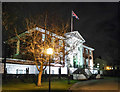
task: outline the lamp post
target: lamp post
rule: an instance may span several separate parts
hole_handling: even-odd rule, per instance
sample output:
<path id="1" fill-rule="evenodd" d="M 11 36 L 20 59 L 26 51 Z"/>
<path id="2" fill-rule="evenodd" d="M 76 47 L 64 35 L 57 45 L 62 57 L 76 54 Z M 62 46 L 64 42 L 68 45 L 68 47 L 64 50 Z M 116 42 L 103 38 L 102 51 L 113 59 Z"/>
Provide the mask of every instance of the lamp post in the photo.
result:
<path id="1" fill-rule="evenodd" d="M 53 53 L 53 49 L 52 48 L 48 48 L 47 51 L 48 56 L 49 54 L 49 92 L 50 92 L 51 88 L 51 84 L 50 77 L 50 55 L 54 54 Z"/>
<path id="2" fill-rule="evenodd" d="M 67 66 L 68 78 L 68 84 L 70 84 L 70 63 L 68 59 L 68 63 L 67 61 L 68 65 Z"/>

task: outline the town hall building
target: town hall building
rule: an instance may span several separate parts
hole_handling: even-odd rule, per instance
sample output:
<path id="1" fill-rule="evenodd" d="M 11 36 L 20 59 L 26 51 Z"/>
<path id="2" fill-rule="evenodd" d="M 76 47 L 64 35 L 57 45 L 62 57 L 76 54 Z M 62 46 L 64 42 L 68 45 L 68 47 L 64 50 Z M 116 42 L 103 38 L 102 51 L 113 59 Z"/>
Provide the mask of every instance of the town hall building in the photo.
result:
<path id="1" fill-rule="evenodd" d="M 61 57 L 57 57 L 59 61 L 58 63 L 54 62 L 51 63 L 51 74 L 59 74 L 60 70 L 61 72 L 61 74 L 68 74 L 68 67 L 71 75 L 76 69 L 81 68 L 86 68 L 92 71 L 93 69 L 93 53 L 94 49 L 86 45 L 85 44 L 86 41 L 84 39 L 78 31 L 74 31 L 66 33 L 64 37 L 58 35 L 53 33 L 48 32 L 50 31 L 45 32 L 45 30 L 37 27 L 33 30 L 40 31 L 41 35 L 42 41 L 45 41 L 45 37 L 48 35 L 53 34 L 51 35 L 55 38 L 52 39 L 59 39 L 60 46 L 62 42 L 64 49 L 61 53 L 65 53 L 68 52 L 67 54 L 63 55 L 61 54 Z M 3 71 L 0 71 L 3 73 L 4 69 L 6 69 L 6 73 L 9 74 L 37 74 L 39 73 L 37 69 L 35 63 L 34 65 L 34 61 L 30 60 L 23 59 L 21 58 L 16 58 L 18 57 L 21 51 L 21 41 L 18 39 L 17 38 L 15 43 L 14 41 L 16 48 L 14 48 L 13 52 L 9 58 L 6 58 L 6 68 L 5 68 L 0 69 L 3 70 Z M 49 74 L 49 70 L 48 65 L 45 70 L 42 72 Z M 10 39 L 15 39 L 15 37 L 14 37 Z M 2 63 L 3 67 L 5 66 Z M 29 31 L 24 32 L 26 33 Z M 4 60 L 4 57 L 3 59 L 0 60 Z M 52 58 L 55 59 L 57 58 Z M 22 34 L 24 34 L 23 32 Z"/>

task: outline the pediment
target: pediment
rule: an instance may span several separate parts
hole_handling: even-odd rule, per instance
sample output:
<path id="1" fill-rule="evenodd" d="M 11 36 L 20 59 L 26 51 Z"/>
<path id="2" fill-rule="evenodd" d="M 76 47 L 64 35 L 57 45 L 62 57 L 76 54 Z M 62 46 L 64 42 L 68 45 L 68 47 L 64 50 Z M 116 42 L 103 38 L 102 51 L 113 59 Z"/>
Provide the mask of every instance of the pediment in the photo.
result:
<path id="1" fill-rule="evenodd" d="M 72 32 L 66 33 L 66 37 L 69 38 L 74 38 L 79 39 L 83 44 L 85 41 L 83 37 L 82 37 L 78 31 L 74 31 Z"/>

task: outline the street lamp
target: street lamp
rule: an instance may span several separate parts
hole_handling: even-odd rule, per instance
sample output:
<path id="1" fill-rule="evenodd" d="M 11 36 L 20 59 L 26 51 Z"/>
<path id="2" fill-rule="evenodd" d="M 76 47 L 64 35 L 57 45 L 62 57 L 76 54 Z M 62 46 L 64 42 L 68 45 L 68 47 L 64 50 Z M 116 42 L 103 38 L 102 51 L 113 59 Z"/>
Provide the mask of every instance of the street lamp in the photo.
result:
<path id="1" fill-rule="evenodd" d="M 48 56 L 49 54 L 49 92 L 50 92 L 50 87 L 51 89 L 50 82 L 50 55 L 54 54 L 53 53 L 53 49 L 52 48 L 48 48 L 47 51 Z"/>
<path id="2" fill-rule="evenodd" d="M 52 48 L 48 48 L 47 50 L 47 54 L 50 55 L 54 54 L 53 53 L 53 49 Z"/>

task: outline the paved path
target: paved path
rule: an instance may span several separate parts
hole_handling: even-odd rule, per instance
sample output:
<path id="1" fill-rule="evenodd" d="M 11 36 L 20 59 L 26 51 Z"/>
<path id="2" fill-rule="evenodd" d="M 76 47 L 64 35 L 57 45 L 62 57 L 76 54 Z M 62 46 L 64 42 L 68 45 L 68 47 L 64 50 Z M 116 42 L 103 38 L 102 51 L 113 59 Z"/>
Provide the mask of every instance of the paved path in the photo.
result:
<path id="1" fill-rule="evenodd" d="M 119 90 L 118 92 L 120 92 L 120 84 L 120 79 L 118 78 L 114 78 L 116 77 L 112 78 L 114 77 L 104 77 L 104 79 L 90 80 L 85 81 L 81 81 L 73 85 L 70 89 L 71 91 L 72 89 L 72 92 L 76 91 L 77 89 L 77 91 L 84 90 L 89 90 L 91 92 L 90 90 L 101 90 L 103 92 L 105 90 L 112 90 L 110 92 L 113 90 L 113 91 L 118 90 Z"/>

